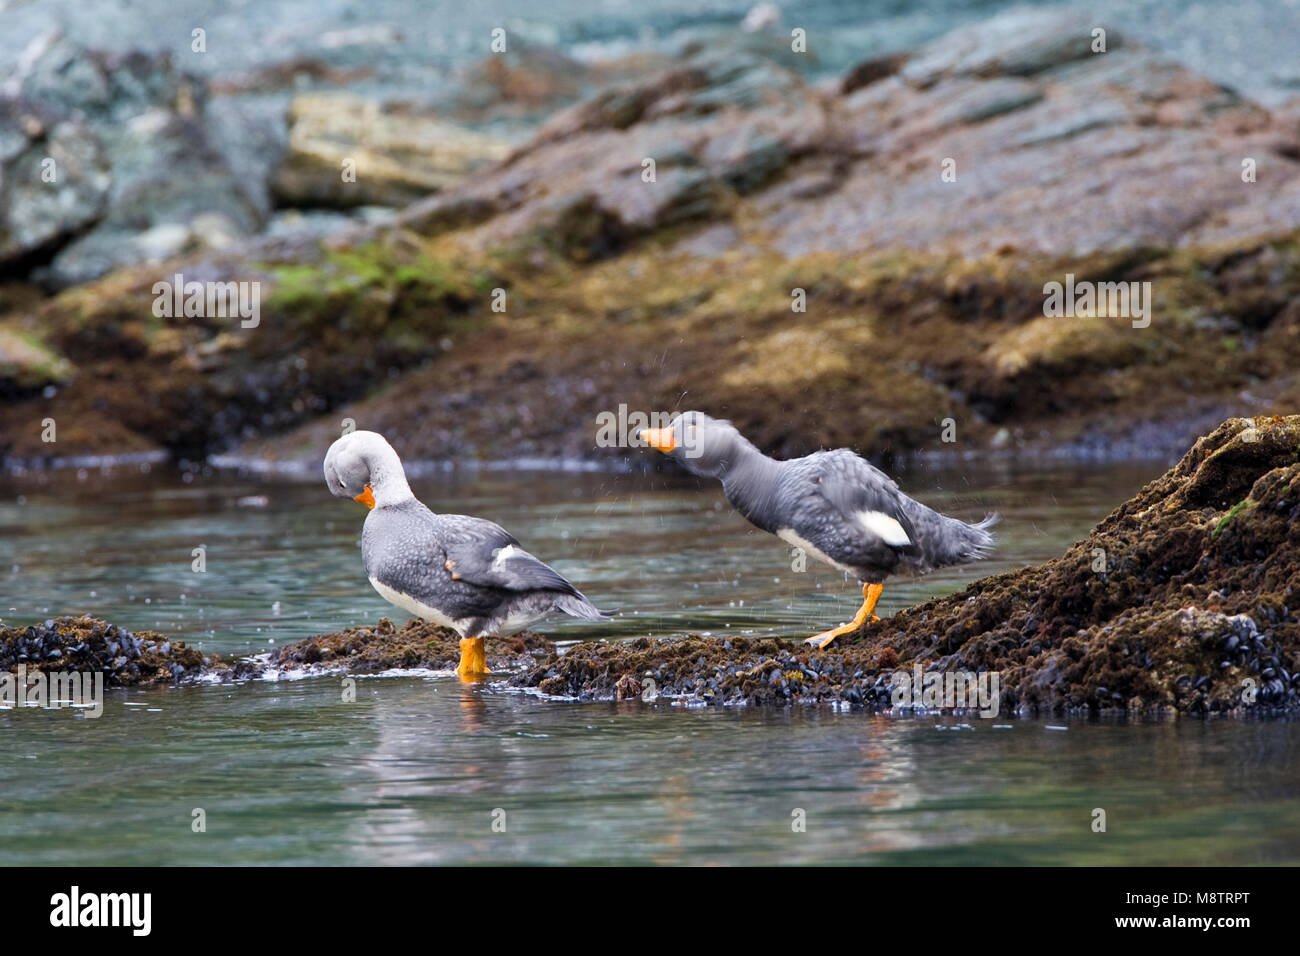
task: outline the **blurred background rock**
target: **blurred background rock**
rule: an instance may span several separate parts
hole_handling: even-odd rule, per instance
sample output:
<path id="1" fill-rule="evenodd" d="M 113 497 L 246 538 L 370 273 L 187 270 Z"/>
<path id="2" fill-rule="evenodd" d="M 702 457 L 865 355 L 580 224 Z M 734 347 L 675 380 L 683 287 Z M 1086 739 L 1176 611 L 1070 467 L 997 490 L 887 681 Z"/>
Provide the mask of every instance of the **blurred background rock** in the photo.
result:
<path id="1" fill-rule="evenodd" d="M 1228 416 L 1293 410 L 1300 399 L 1300 71 L 1300 11 L 1295 4 L 1119 3 L 1073 4 L 811 2 L 794 5 L 689 2 L 583 3 L 130 2 L 86 5 L 65 0 L 0 0 L 0 456 L 47 458 L 33 423 L 57 408 L 94 424 L 61 438 L 60 453 L 156 449 L 182 455 L 306 456 L 349 413 L 426 456 L 590 455 L 591 409 L 672 406 L 684 390 L 780 453 L 845 442 L 880 457 L 934 449 L 942 418 L 959 421 L 964 449 L 1060 448 L 1077 454 L 1176 456 L 1196 433 Z M 151 286 L 178 271 L 196 280 L 261 281 L 266 322 L 246 332 L 219 320 L 153 317 Z M 1108 316 L 1044 319 L 1041 286 L 1070 272 L 1085 280 L 1153 282 L 1155 321 L 1143 334 Z M 791 289 L 807 290 L 808 313 L 790 312 Z M 808 53 L 791 52 L 793 28 L 807 30 Z M 506 29 L 507 52 L 488 52 L 496 27 Z M 499 287 L 512 303 L 503 315 L 488 306 Z M 957 183 L 940 181 L 943 159 L 955 159 Z M 41 181 L 43 159 L 54 159 L 58 183 Z M 1257 182 L 1242 182 L 1242 159 L 1254 160 Z M 655 183 L 642 181 L 643 159 L 655 159 Z M 1096 28 L 1106 29 L 1106 53 L 1091 49 Z"/>

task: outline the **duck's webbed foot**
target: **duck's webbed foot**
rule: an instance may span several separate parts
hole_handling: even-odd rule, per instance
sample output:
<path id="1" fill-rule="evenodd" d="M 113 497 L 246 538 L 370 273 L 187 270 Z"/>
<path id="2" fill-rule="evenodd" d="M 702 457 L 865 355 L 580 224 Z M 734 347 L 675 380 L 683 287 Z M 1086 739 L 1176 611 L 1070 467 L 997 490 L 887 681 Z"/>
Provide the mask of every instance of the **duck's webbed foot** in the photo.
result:
<path id="1" fill-rule="evenodd" d="M 868 584 L 863 587 L 863 604 L 851 622 L 805 639 L 804 643 L 820 649 L 827 647 L 837 638 L 855 631 L 868 621 L 876 621 L 880 619 L 874 614 L 874 609 L 883 591 L 883 584 Z"/>
<path id="2" fill-rule="evenodd" d="M 485 638 L 481 637 L 463 638 L 459 641 L 461 654 L 456 673 L 463 678 L 469 678 L 480 677 L 489 673 L 486 661 L 485 646 Z"/>

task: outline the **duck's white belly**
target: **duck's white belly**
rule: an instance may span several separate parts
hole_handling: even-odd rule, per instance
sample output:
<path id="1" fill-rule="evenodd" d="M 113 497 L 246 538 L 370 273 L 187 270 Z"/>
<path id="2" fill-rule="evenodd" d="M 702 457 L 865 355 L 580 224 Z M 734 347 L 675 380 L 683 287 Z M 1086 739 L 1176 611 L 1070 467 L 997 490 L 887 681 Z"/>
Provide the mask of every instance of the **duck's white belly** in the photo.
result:
<path id="1" fill-rule="evenodd" d="M 411 596 L 396 590 L 371 577 L 370 582 L 376 591 L 388 602 L 426 621 L 464 633 L 465 629 L 463 622 L 457 622 L 442 612 L 423 603 Z"/>
<path id="2" fill-rule="evenodd" d="M 549 613 L 513 612 L 507 616 L 504 622 L 500 624 L 496 632 L 501 635 L 510 636 L 526 630 L 549 616 Z"/>
<path id="3" fill-rule="evenodd" d="M 791 529 L 783 529 L 776 532 L 777 536 L 782 540 L 803 551 L 814 558 L 824 563 L 841 570 L 857 579 L 857 572 L 851 568 L 839 562 L 835 561 Z"/>

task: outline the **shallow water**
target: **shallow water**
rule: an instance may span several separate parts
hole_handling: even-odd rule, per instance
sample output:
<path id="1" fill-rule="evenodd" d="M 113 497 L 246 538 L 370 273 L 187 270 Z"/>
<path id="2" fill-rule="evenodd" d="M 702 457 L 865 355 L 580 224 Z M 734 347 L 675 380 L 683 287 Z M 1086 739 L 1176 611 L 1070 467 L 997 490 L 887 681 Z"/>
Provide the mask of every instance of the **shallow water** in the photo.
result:
<path id="1" fill-rule="evenodd" d="M 341 678 L 110 691 L 98 720 L 67 710 L 0 710 L 0 862 L 9 863 L 859 862 L 882 863 L 1300 863 L 1296 723 L 1255 721 L 1124 723 L 966 719 L 868 717 L 863 715 L 552 702 L 491 686 L 463 686 L 450 675 L 362 678 L 355 702 L 343 702 Z M 229 657 L 395 613 L 365 582 L 358 549 L 362 506 L 329 497 L 321 482 L 215 472 L 185 478 L 169 468 L 0 477 L 0 612 L 8 624 L 88 611 L 130 628 L 159 628 Z M 707 484 L 663 476 L 460 471 L 412 481 L 430 506 L 491 516 L 621 617 L 607 625 L 559 624 L 547 630 L 566 639 L 699 631 L 803 636 L 850 616 L 859 592 L 841 574 L 814 564 L 797 574 L 784 544 L 749 529 Z M 987 573 L 1053 557 L 1160 467 L 1039 465 L 915 468 L 899 480 L 922 500 L 968 518 L 994 508 L 1004 515 L 996 559 L 886 586 L 884 614 Z M 207 572 L 192 571 L 192 548 L 206 546 Z M 1107 833 L 1091 831 L 1094 807 L 1107 811 Z M 207 832 L 190 830 L 196 808 L 206 811 Z M 792 832 L 795 810 L 803 810 L 805 832 Z"/>

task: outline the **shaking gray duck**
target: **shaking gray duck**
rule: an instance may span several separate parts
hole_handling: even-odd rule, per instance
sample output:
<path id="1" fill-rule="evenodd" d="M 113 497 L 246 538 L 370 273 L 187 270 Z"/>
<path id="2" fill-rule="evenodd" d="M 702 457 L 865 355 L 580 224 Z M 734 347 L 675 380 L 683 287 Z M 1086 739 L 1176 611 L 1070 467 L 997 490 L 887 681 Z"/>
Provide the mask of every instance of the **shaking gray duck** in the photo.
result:
<path id="1" fill-rule="evenodd" d="M 890 574 L 922 574 L 936 568 L 969 562 L 985 556 L 994 543 L 988 528 L 998 521 L 995 514 L 974 525 L 943 515 L 904 495 L 890 477 L 848 449 L 822 451 L 783 462 L 764 455 L 729 423 L 693 410 L 679 414 L 667 428 L 641 430 L 638 434 L 649 446 L 673 457 L 694 475 L 720 479 L 728 501 L 750 522 L 825 563 L 855 576 L 863 585 L 863 604 L 851 622 L 808 638 L 805 642 L 820 648 L 878 618 L 873 612 Z"/>

